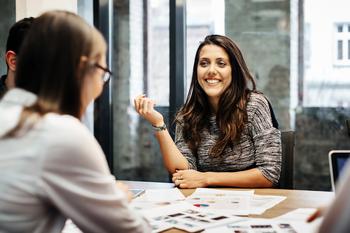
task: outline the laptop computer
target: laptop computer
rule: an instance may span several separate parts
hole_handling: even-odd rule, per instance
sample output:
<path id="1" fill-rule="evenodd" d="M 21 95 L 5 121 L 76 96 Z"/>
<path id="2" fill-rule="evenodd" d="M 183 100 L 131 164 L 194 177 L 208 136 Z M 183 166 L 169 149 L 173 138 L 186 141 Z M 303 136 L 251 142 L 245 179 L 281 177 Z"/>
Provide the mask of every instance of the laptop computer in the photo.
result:
<path id="1" fill-rule="evenodd" d="M 347 161 L 350 157 L 350 150 L 331 150 L 329 153 L 329 158 L 330 174 L 332 189 L 334 191 L 335 191 L 335 187 L 338 179 Z"/>

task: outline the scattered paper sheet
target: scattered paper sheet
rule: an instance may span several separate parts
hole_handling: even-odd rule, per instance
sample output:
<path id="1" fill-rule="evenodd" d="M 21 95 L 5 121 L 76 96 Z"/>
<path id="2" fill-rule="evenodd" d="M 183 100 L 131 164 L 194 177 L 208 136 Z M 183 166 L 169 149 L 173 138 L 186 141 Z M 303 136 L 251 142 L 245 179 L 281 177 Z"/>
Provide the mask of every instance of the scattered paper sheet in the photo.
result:
<path id="1" fill-rule="evenodd" d="M 226 190 L 222 189 L 206 188 L 198 188 L 189 196 L 194 196 L 211 195 L 220 197 L 223 196 L 243 196 L 248 195 L 246 196 L 251 196 L 254 194 L 254 190 Z"/>
<path id="2" fill-rule="evenodd" d="M 208 209 L 204 210 L 204 209 L 197 208 L 186 202 L 181 202 L 183 203 L 174 204 L 167 206 L 156 208 L 149 210 L 144 210 L 140 212 L 149 220 L 154 232 L 160 232 L 171 228 L 175 228 L 187 231 L 188 232 L 195 232 L 213 227 L 220 225 L 224 225 L 233 222 L 240 221 L 241 217 L 232 216 L 209 211 Z"/>
<path id="3" fill-rule="evenodd" d="M 236 223 L 231 223 L 224 226 L 218 226 L 220 227 L 206 229 L 204 232 L 209 233 L 230 233 L 234 232 L 245 233 L 315 233 L 317 229 L 314 224 L 308 224 L 305 222 L 299 222 L 281 221 L 265 219 L 250 219 L 252 220 L 243 221 Z"/>
<path id="4" fill-rule="evenodd" d="M 198 207 L 204 207 L 208 208 L 212 210 L 217 210 L 226 214 L 239 215 L 245 215 L 254 214 L 259 215 L 263 213 L 268 209 L 276 205 L 287 198 L 284 196 L 260 195 L 254 195 L 254 190 L 242 191 L 215 189 L 201 188 L 197 188 L 193 194 L 186 198 L 186 202 L 187 201 Z"/>
<path id="5" fill-rule="evenodd" d="M 246 218 L 246 221 L 239 221 L 241 222 L 227 224 L 227 225 L 214 228 L 207 229 L 203 232 L 210 233 L 233 233 L 231 232 L 238 233 L 298 233 L 295 229 L 290 223 L 282 222 L 276 222 L 272 220 L 264 219 L 258 219 Z M 308 232 L 304 232 L 302 233 L 306 233 Z"/>
<path id="6" fill-rule="evenodd" d="M 183 200 L 186 198 L 178 188 L 172 188 L 170 189 L 147 189 L 144 194 L 143 194 L 134 200 L 153 201 L 168 201 Z"/>
<path id="7" fill-rule="evenodd" d="M 296 228 L 297 232 L 318 232 L 318 229 L 323 219 L 322 217 L 316 219 L 310 223 L 306 222 L 309 216 L 310 216 L 318 209 L 314 208 L 299 208 L 285 214 L 275 218 L 274 219 L 278 221 L 288 221 L 292 222 L 293 226 Z"/>
<path id="8" fill-rule="evenodd" d="M 250 204 L 255 190 L 243 191 L 223 190 L 203 188 L 197 188 L 195 192 L 191 195 L 186 198 L 186 201 L 190 203 L 194 206 L 200 208 L 207 209 L 211 211 L 214 211 L 228 215 L 246 215 L 250 214 Z"/>
<path id="9" fill-rule="evenodd" d="M 279 216 L 273 219 L 280 220 L 298 221 L 306 221 L 310 215 L 311 216 L 317 209 L 315 208 L 298 208 L 283 215 Z"/>
<path id="10" fill-rule="evenodd" d="M 136 210 L 140 210 L 149 209 L 175 204 L 184 200 L 185 200 L 185 197 L 178 188 L 173 188 L 171 189 L 147 189 L 144 194 L 132 200 L 131 205 L 131 207 L 135 209 Z"/>
<path id="11" fill-rule="evenodd" d="M 251 201 L 250 206 L 250 214 L 260 215 L 264 213 L 267 209 L 269 209 L 286 199 L 286 197 L 284 196 L 280 196 L 262 195 L 254 195 Z"/>
<path id="12" fill-rule="evenodd" d="M 318 219 L 311 223 L 307 223 L 306 220 L 316 209 L 312 208 L 300 208 L 287 213 L 278 217 L 272 219 L 252 218 L 243 218 L 246 220 L 234 223 L 230 223 L 225 225 L 207 229 L 203 232 L 212 233 L 230 233 L 234 232 L 245 233 L 260 233 L 264 232 L 285 233 L 316 233 L 322 219 Z"/>

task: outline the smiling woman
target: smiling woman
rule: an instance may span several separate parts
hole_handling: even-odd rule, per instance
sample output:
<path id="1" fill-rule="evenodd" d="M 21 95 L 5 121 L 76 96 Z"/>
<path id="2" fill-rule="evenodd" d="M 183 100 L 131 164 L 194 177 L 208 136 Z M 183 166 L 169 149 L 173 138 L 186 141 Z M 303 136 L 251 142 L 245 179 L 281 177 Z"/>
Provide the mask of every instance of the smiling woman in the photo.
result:
<path id="1" fill-rule="evenodd" d="M 189 188 L 213 186 L 258 187 L 270 187 L 278 184 L 281 167 L 281 142 L 280 131 L 273 127 L 269 106 L 266 97 L 256 90 L 255 82 L 249 71 L 238 46 L 228 37 L 219 35 L 208 35 L 200 45 L 196 52 L 191 83 L 186 102 L 177 114 L 176 121 L 176 135 L 174 143 L 166 128 L 154 132 L 159 143 L 165 165 L 169 172 L 173 174 L 173 183 L 182 188 Z M 154 126 L 159 127 L 164 125 L 164 120 L 162 115 L 154 109 L 154 101 L 141 94 L 135 100 L 135 107 L 137 112 Z"/>
<path id="2" fill-rule="evenodd" d="M 222 47 L 215 45 L 207 45 L 202 48 L 200 53 L 199 64 L 197 67 L 198 79 L 199 84 L 207 95 L 211 106 L 215 113 L 217 110 L 220 97 L 228 87 L 231 83 L 232 79 L 231 71 L 231 67 L 228 55 Z"/>

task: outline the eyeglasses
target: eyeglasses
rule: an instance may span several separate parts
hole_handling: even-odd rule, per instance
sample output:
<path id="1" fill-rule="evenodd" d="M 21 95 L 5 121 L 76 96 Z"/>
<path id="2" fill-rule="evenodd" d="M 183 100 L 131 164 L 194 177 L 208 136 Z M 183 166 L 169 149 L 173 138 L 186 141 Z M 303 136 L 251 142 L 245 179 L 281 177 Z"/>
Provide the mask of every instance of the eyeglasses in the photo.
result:
<path id="1" fill-rule="evenodd" d="M 103 80 L 105 83 L 108 82 L 110 78 L 113 74 L 108 68 L 104 67 L 97 63 L 95 63 L 94 66 L 104 71 Z"/>

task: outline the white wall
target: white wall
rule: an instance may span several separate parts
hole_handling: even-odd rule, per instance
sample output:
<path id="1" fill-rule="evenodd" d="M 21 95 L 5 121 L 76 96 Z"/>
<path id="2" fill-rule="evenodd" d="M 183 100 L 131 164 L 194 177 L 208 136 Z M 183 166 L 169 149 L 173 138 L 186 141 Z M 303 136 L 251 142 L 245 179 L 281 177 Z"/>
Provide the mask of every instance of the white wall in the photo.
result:
<path id="1" fill-rule="evenodd" d="M 344 66 L 340 67 L 335 64 L 336 40 L 334 39 L 336 27 L 335 26 L 336 23 L 350 23 L 350 13 L 349 15 L 350 4 L 350 0 L 305 0 L 305 5 L 304 18 L 307 31 L 306 30 L 304 35 L 307 42 L 304 44 L 307 57 L 306 64 L 304 71 L 304 101 L 306 106 L 316 106 L 333 107 L 337 106 L 350 107 L 350 90 L 344 90 L 344 84 L 350 86 L 350 66 Z M 335 85 L 343 85 L 338 87 L 329 88 L 330 84 Z"/>
<path id="2" fill-rule="evenodd" d="M 46 11 L 51 10 L 56 10 L 56 9 L 72 11 L 72 12 L 76 13 L 78 12 L 77 1 L 78 0 L 58 0 L 60 1 L 54 0 L 16 0 L 16 21 L 26 17 L 31 17 L 29 16 L 35 17 Z"/>

